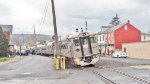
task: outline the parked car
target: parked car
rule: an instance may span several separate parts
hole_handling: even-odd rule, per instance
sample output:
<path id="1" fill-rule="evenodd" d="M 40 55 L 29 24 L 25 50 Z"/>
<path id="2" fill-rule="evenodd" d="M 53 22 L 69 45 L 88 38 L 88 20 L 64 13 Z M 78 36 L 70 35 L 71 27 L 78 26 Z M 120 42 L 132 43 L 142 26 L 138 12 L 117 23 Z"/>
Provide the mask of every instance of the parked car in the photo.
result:
<path id="1" fill-rule="evenodd" d="M 28 54 L 27 50 L 21 50 L 21 55 L 28 56 Z"/>
<path id="2" fill-rule="evenodd" d="M 115 51 L 112 55 L 112 57 L 116 57 L 123 58 L 121 57 L 126 58 L 127 56 L 127 54 L 125 52 L 121 51 Z"/>

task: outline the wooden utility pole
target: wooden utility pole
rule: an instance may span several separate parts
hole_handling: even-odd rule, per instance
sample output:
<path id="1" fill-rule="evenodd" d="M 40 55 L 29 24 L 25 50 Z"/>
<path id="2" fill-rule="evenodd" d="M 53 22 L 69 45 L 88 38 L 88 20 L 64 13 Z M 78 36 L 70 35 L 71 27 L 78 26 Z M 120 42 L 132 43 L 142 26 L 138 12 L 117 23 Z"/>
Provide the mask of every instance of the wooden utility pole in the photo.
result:
<path id="1" fill-rule="evenodd" d="M 22 44 L 24 47 L 24 34 L 22 32 Z"/>
<path id="2" fill-rule="evenodd" d="M 35 24 L 34 27 L 34 37 L 35 47 L 37 50 L 37 41 L 35 29 Z"/>
<path id="3" fill-rule="evenodd" d="M 53 19 L 54 33 L 55 44 L 56 52 L 56 57 L 60 55 L 59 50 L 58 38 L 57 29 L 56 20 L 55 9 L 54 0 L 51 0 L 52 8 Z"/>
<path id="4" fill-rule="evenodd" d="M 24 45 L 26 48 L 25 43 L 24 34 L 22 32 L 22 46 L 21 50 L 23 48 L 24 50 Z"/>

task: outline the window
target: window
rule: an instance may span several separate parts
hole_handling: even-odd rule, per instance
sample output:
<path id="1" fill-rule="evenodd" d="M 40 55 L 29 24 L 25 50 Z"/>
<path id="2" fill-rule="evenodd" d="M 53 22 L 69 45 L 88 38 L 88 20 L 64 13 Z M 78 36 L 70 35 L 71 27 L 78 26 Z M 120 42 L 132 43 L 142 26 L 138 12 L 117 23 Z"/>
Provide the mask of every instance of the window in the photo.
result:
<path id="1" fill-rule="evenodd" d="M 146 38 L 146 37 L 145 35 L 144 38 L 144 42 Z"/>
<path id="2" fill-rule="evenodd" d="M 65 45 L 63 43 L 61 46 L 62 49 L 65 49 Z"/>
<path id="3" fill-rule="evenodd" d="M 129 30 L 128 29 L 127 25 L 124 26 L 125 30 Z"/>
<path id="4" fill-rule="evenodd" d="M 83 44 L 88 44 L 88 39 L 87 38 L 84 38 L 80 39 L 82 44 L 85 45 Z"/>
<path id="5" fill-rule="evenodd" d="M 104 35 L 102 36 L 103 38 L 103 42 L 104 40 Z"/>
<path id="6" fill-rule="evenodd" d="M 90 39 L 91 43 L 96 43 L 96 38 L 94 37 L 90 37 L 91 41 Z M 101 40 L 101 35 L 100 37 L 100 42 Z"/>
<path id="7" fill-rule="evenodd" d="M 79 46 L 80 45 L 79 40 L 80 39 L 75 39 L 74 41 L 74 45 L 77 46 Z"/>

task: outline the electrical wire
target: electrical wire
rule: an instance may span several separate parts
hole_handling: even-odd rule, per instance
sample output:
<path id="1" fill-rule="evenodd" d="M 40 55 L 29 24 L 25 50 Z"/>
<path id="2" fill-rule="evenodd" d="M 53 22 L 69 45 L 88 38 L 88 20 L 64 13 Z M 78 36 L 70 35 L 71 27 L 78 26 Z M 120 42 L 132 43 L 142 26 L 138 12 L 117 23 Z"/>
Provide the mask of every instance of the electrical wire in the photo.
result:
<path id="1" fill-rule="evenodd" d="M 44 26 L 47 14 L 50 2 L 50 0 L 47 0 L 46 3 L 43 13 L 43 15 L 40 22 L 40 27 L 39 31 L 40 29 L 39 33 L 40 35 L 42 28 L 43 30 L 43 26 Z"/>

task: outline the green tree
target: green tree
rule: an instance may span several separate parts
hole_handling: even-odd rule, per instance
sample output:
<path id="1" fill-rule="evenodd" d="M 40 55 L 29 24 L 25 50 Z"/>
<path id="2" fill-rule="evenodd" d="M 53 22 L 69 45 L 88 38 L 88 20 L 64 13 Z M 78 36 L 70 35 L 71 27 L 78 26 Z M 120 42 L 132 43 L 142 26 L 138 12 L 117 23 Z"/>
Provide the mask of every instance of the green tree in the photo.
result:
<path id="1" fill-rule="evenodd" d="M 116 16 L 112 18 L 112 21 L 110 22 L 111 26 L 116 26 L 120 24 L 119 18 L 117 13 Z"/>
<path id="2" fill-rule="evenodd" d="M 8 46 L 8 42 L 2 29 L 2 27 L 0 27 L 0 56 L 6 56 L 7 54 Z"/>

